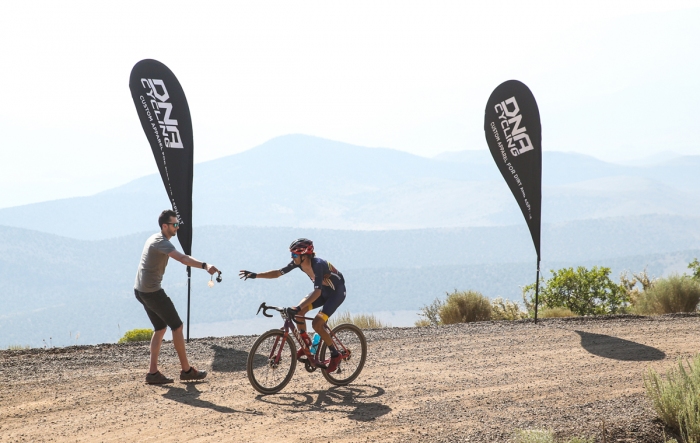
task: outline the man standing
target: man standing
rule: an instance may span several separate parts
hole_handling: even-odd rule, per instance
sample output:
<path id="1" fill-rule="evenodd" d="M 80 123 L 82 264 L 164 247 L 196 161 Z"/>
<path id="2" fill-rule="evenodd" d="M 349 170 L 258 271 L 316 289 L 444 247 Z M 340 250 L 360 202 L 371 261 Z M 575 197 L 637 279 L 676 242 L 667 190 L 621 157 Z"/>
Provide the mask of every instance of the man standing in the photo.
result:
<path id="1" fill-rule="evenodd" d="M 173 379 L 165 377 L 158 369 L 158 359 L 162 341 L 168 326 L 172 329 L 173 343 L 181 364 L 180 380 L 200 380 L 206 377 L 206 371 L 199 371 L 190 365 L 187 358 L 183 333 L 183 324 L 171 300 L 160 286 L 170 256 L 187 266 L 204 269 L 212 275 L 219 271 L 216 267 L 197 260 L 176 250 L 170 239 L 178 233 L 179 225 L 175 212 L 171 210 L 165 210 L 159 215 L 158 222 L 162 231 L 149 237 L 145 244 L 136 276 L 134 290 L 136 298 L 143 306 L 153 326 L 154 330 L 150 345 L 150 367 L 146 379 L 146 383 L 151 384 L 173 383 Z"/>

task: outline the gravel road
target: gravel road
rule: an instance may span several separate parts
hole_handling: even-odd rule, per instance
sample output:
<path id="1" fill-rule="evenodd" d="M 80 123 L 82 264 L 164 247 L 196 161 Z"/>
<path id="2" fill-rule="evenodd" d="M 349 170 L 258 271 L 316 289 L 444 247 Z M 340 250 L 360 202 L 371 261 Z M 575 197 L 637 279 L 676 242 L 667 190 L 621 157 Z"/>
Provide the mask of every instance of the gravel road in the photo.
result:
<path id="1" fill-rule="evenodd" d="M 662 442 L 662 427 L 644 394 L 642 375 L 648 367 L 664 372 L 679 359 L 697 354 L 700 318 L 694 314 L 651 317 L 628 316 L 515 322 L 487 322 L 427 328 L 390 328 L 365 331 L 368 341 L 368 360 L 360 377 L 348 387 L 333 387 L 318 373 L 308 373 L 299 365 L 291 382 L 280 394 L 262 396 L 252 389 L 245 374 L 245 359 L 256 336 L 193 339 L 187 347 L 192 364 L 211 373 L 204 382 L 153 386 L 144 384 L 149 352 L 147 344 L 135 343 L 0 352 L 0 374 L 6 385 L 0 391 L 0 442 L 173 442 L 177 441 L 288 442 L 509 442 L 517 429 L 552 429 L 559 438 L 578 436 L 603 441 L 603 422 L 607 442 Z M 172 344 L 164 343 L 160 371 L 175 378 L 180 373 Z"/>

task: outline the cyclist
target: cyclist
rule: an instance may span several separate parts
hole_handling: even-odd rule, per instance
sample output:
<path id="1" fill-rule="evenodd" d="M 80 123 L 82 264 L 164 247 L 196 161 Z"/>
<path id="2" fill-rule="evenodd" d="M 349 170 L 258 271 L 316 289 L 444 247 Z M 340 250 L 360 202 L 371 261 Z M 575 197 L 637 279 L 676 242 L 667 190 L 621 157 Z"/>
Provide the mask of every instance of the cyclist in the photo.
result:
<path id="1" fill-rule="evenodd" d="M 288 273 L 296 268 L 300 268 L 314 282 L 314 290 L 301 300 L 298 306 L 287 308 L 286 313 L 289 318 L 294 318 L 304 326 L 300 328 L 300 334 L 308 346 L 311 342 L 306 332 L 306 321 L 302 318 L 309 310 L 322 307 L 312 322 L 313 329 L 319 334 L 330 350 L 331 354 L 330 361 L 326 362 L 328 372 L 334 372 L 340 363 L 342 356 L 334 346 L 330 335 L 325 331 L 324 326 L 330 317 L 343 302 L 346 296 L 345 280 L 341 272 L 327 261 L 315 256 L 313 242 L 305 238 L 299 238 L 291 243 L 290 248 L 292 261 L 282 269 L 256 273 L 245 270 L 239 271 L 239 277 L 245 280 L 259 278 L 274 279 Z M 299 350 L 298 357 L 303 355 L 303 350 Z"/>

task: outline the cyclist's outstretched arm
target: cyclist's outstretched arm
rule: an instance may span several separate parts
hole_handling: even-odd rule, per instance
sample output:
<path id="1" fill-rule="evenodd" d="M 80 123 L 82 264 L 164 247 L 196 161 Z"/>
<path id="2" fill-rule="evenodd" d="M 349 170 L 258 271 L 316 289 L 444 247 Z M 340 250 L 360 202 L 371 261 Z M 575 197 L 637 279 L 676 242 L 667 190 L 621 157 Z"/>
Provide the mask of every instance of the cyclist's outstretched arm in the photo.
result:
<path id="1" fill-rule="evenodd" d="M 251 279 L 259 278 L 272 279 L 277 278 L 284 274 L 279 270 L 273 270 L 260 273 L 256 273 L 249 271 L 245 270 L 241 270 L 239 273 L 239 277 L 244 280 Z"/>

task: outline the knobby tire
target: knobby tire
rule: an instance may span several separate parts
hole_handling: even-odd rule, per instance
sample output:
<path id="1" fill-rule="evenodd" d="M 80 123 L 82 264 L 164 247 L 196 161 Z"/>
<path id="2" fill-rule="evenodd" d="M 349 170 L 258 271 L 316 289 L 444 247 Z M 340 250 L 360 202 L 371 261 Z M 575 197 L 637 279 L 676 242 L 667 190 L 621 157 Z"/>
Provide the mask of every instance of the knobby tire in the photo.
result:
<path id="1" fill-rule="evenodd" d="M 296 367 L 296 347 L 289 335 L 284 341 L 284 332 L 278 329 L 273 329 L 262 334 L 254 343 L 249 353 L 246 366 L 248 379 L 253 387 L 262 394 L 274 394 L 283 389 L 290 382 Z M 279 360 L 275 359 L 279 350 L 279 346 L 283 347 Z"/>
<path id="2" fill-rule="evenodd" d="M 333 329 L 333 335 L 350 351 L 350 355 L 341 362 L 337 370 L 331 373 L 322 368 L 322 373 L 328 382 L 334 385 L 341 386 L 347 385 L 356 379 L 362 370 L 366 360 L 367 350 L 367 346 L 365 337 L 360 328 L 352 324 L 341 324 Z M 324 342 L 319 352 L 321 362 L 330 356 L 330 352 Z M 336 344 L 338 351 L 342 351 L 343 347 Z"/>

